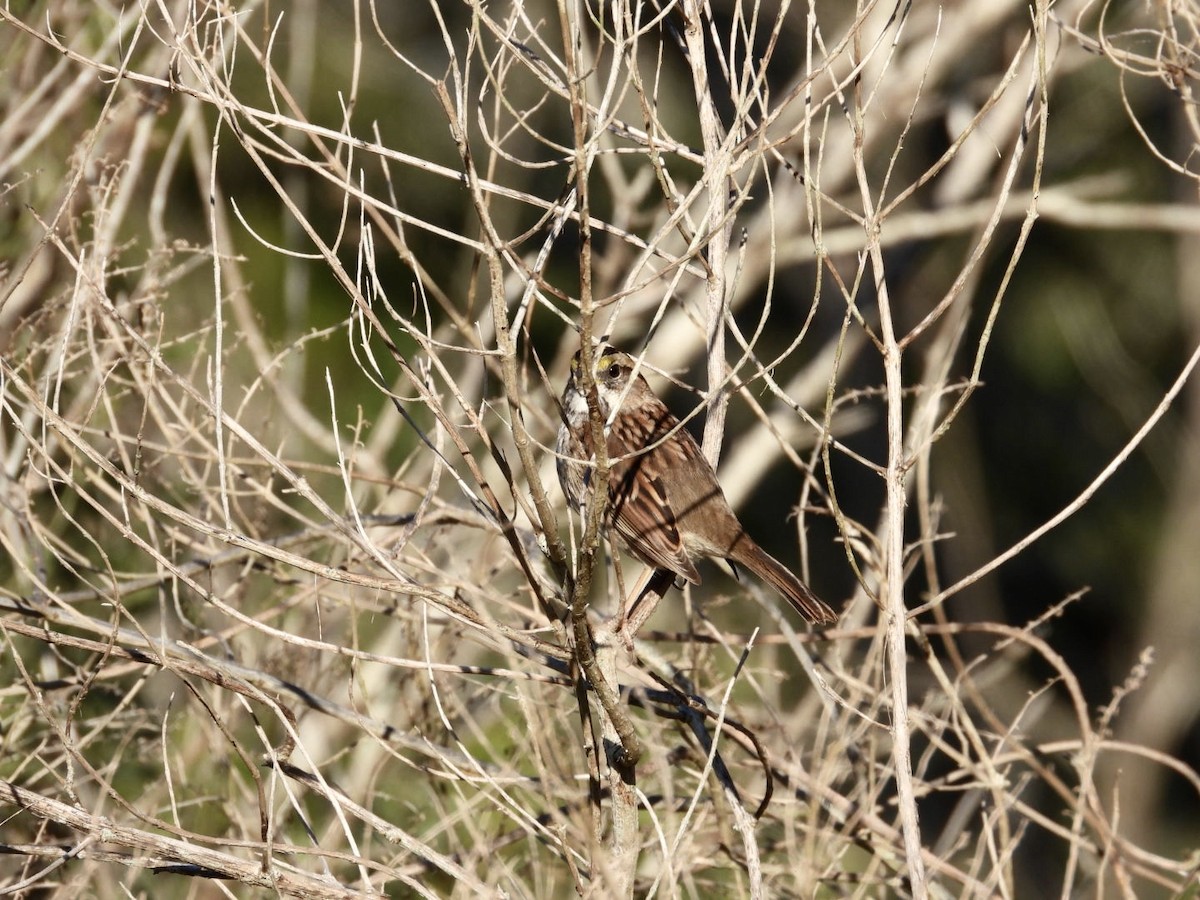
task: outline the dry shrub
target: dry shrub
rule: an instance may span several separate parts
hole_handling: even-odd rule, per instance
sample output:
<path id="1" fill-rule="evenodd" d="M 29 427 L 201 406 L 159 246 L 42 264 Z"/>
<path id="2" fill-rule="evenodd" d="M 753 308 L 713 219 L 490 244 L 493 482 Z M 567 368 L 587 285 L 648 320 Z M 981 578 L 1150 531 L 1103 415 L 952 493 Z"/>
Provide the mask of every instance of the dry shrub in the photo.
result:
<path id="1" fill-rule="evenodd" d="M 1168 581 L 1195 567 L 1196 426 L 1167 428 L 1171 472 L 1153 572 L 1127 678 L 1081 669 L 1055 623 L 1089 598 L 1025 578 L 1020 597 L 998 580 L 1061 524 L 1098 518 L 1094 497 L 1162 431 L 1197 359 L 1194 305 L 1160 308 L 1186 348 L 1099 467 L 1075 459 L 1077 482 L 1052 484 L 1054 514 L 1024 520 L 1007 550 L 971 444 L 994 337 L 1013 304 L 1070 309 L 1068 291 L 1029 294 L 1038 217 L 1086 245 L 1105 230 L 1168 238 L 1183 284 L 1200 215 L 1137 181 L 1148 167 L 1193 192 L 1195 11 L 1185 3 L 1117 11 L 1085 2 L 916 4 L 593 3 L 249 4 L 239 8 L 165 1 L 133 8 L 73 3 L 0 9 L 2 235 L 0 426 L 3 456 L 4 885 L 15 896 L 247 896 L 251 885 L 282 895 L 679 895 L 1152 896 L 1194 891 L 1199 778 L 1179 748 L 1196 721 L 1195 580 Z M 629 648 L 613 633 L 618 599 L 638 575 L 629 557 L 600 557 L 589 596 L 575 595 L 601 545 L 566 513 L 552 471 L 557 396 L 580 338 L 610 337 L 680 384 L 670 401 L 695 426 L 750 528 L 843 612 L 834 629 L 805 631 L 756 586 L 705 570 L 704 586 L 669 596 Z M 1097 143 L 1070 127 L 1081 94 L 1093 104 L 1096 136 L 1121 127 L 1140 136 L 1090 165 Z M 1089 316 L 1078 346 L 1102 346 L 1098 370 L 1122 362 L 1102 320 Z M 621 739 L 643 748 L 632 770 L 611 766 Z M 580 675 L 580 641 L 597 644 L 599 665 Z M 1017 452 L 1031 436 L 1016 429 L 991 457 Z"/>

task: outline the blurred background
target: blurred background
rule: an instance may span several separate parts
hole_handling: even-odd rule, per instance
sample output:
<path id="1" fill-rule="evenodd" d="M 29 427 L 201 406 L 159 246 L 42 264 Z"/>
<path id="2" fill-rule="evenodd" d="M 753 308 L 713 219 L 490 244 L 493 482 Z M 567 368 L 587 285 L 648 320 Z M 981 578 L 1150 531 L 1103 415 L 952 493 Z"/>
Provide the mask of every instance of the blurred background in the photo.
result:
<path id="1" fill-rule="evenodd" d="M 750 4 L 746 3 L 248 3 L 234 8 L 167 2 L 134 9 L 87 3 L 11 3 L 0 12 L 0 453 L 4 459 L 0 716 L 6 784 L 34 793 L 8 796 L 4 884 L 52 893 L 90 884 L 99 896 L 216 896 L 208 870 L 253 887 L 266 848 L 287 845 L 285 893 L 313 889 L 420 895 L 604 893 L 601 813 L 589 814 L 581 731 L 558 614 L 564 581 L 546 534 L 578 539 L 552 473 L 557 400 L 581 328 L 644 357 L 652 383 L 699 438 L 706 433 L 713 285 L 726 304 L 722 483 L 748 528 L 845 617 L 824 639 L 795 635 L 753 587 L 706 568 L 704 584 L 658 610 L 627 684 L 649 686 L 647 669 L 684 672 L 715 708 L 753 627 L 765 627 L 733 704 L 779 766 L 734 765 L 748 810 L 773 782 L 776 797 L 757 830 L 768 894 L 816 896 L 908 895 L 891 763 L 882 619 L 888 404 L 901 403 L 907 466 L 905 603 L 916 615 L 907 650 L 917 800 L 935 895 L 1185 896 L 1195 891 L 1200 830 L 1200 394 L 1190 373 L 1200 340 L 1195 47 L 1200 9 L 1191 3 Z M 645 804 L 691 837 L 666 853 L 648 831 L 633 893 L 755 893 L 697 744 L 643 709 L 636 721 L 653 754 Z M 38 873 L 87 832 L 66 806 L 143 830 L 44 875 Z M 903 398 L 886 391 L 881 341 L 888 329 L 901 341 Z M 616 609 L 617 580 L 606 566 L 594 603 L 597 616 Z M 996 567 L 989 563 L 1082 499 L 1057 525 Z M 685 819 L 681 801 L 696 791 L 712 818 Z M 158 881 L 148 873 L 187 863 L 190 877 Z"/>

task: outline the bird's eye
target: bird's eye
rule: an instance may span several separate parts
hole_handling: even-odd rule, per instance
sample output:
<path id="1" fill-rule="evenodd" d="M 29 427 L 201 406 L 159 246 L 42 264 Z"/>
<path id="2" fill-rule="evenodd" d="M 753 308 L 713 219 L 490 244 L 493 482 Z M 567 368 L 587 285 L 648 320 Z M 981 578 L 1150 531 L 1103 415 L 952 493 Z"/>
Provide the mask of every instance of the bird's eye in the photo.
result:
<path id="1" fill-rule="evenodd" d="M 621 370 L 619 364 L 615 363 L 611 363 L 607 370 L 607 377 L 614 380 L 619 377 Z"/>

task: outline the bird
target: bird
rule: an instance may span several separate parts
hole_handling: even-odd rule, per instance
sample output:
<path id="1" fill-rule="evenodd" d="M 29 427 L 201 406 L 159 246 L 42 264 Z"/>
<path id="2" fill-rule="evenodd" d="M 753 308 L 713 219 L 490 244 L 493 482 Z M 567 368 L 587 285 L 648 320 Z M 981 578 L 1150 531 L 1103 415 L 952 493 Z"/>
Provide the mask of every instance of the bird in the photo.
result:
<path id="1" fill-rule="evenodd" d="M 725 496 L 715 473 L 693 437 L 655 394 L 630 355 L 603 344 L 593 352 L 594 375 L 601 417 L 605 423 L 608 476 L 608 505 L 604 525 L 610 534 L 614 532 L 629 551 L 648 566 L 668 571 L 687 582 L 698 585 L 701 579 L 695 563 L 702 558 L 724 559 L 747 570 L 772 587 L 807 621 L 824 626 L 837 622 L 839 616 L 802 581 L 748 535 Z M 556 441 L 557 473 L 564 493 L 573 510 L 580 511 L 590 497 L 595 463 L 581 351 L 574 355 L 562 397 L 562 420 Z"/>

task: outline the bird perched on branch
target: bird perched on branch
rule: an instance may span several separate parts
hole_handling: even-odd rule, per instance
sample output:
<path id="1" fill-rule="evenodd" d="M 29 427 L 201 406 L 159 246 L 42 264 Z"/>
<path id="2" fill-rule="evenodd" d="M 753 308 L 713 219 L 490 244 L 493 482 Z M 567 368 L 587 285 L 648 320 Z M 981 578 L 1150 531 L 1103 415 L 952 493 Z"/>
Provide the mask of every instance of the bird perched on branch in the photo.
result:
<path id="1" fill-rule="evenodd" d="M 837 615 L 785 566 L 767 553 L 748 535 L 726 499 L 715 473 L 692 436 L 654 393 L 641 373 L 634 375 L 635 359 L 606 345 L 594 351 L 595 379 L 601 416 L 605 423 L 609 504 L 604 523 L 635 556 L 651 567 L 667 570 L 695 585 L 701 581 L 695 562 L 703 557 L 724 559 L 742 566 L 773 587 L 805 620 L 822 625 L 837 622 Z M 562 398 L 564 420 L 557 439 L 557 468 L 561 485 L 571 507 L 579 511 L 589 499 L 595 469 L 592 437 L 581 356 L 577 351 Z"/>

